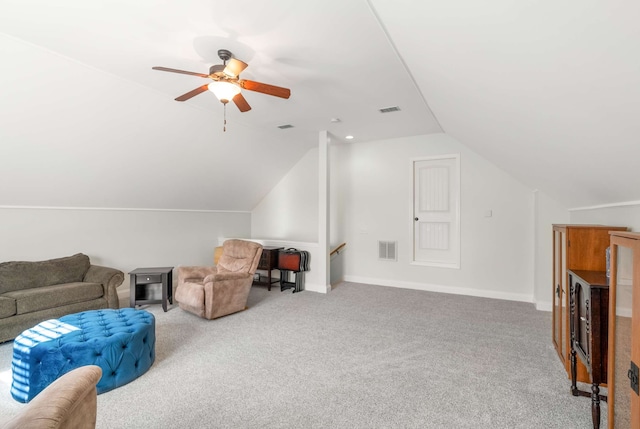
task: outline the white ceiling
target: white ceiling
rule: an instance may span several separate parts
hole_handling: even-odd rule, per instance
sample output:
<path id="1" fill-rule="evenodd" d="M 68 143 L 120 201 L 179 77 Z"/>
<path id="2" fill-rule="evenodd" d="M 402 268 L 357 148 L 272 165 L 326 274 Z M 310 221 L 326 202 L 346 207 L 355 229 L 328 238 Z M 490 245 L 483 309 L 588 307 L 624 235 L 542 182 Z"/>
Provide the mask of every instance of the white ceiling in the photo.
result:
<path id="1" fill-rule="evenodd" d="M 532 187 L 540 189 L 572 207 L 640 199 L 639 144 L 640 127 L 640 3 L 629 0 L 566 1 L 454 0 L 445 1 L 385 0 L 235 0 L 129 1 L 103 0 L 1 0 L 0 5 L 0 157 L 0 205 L 119 207 L 186 209 L 251 210 L 309 148 L 316 146 L 321 129 L 340 137 L 353 133 L 358 142 L 445 131 Z M 227 133 L 222 132 L 223 108 L 211 93 L 204 93 L 183 104 L 172 99 L 207 82 L 198 77 L 151 70 L 154 65 L 206 73 L 211 65 L 221 63 L 216 50 L 223 48 L 249 64 L 241 77 L 290 88 L 293 96 L 287 100 L 244 91 L 252 110 L 242 114 L 232 105 L 227 106 Z M 402 111 L 383 115 L 377 109 L 399 105 Z M 282 124 L 293 124 L 293 129 L 279 130 Z"/>

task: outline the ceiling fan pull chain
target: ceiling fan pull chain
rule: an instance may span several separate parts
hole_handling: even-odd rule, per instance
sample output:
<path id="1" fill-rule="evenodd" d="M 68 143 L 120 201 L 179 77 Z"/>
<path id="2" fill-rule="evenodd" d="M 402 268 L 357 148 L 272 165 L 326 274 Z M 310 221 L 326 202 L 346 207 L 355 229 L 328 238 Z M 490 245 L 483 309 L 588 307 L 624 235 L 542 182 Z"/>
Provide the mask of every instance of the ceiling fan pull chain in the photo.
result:
<path id="1" fill-rule="evenodd" d="M 224 103 L 223 106 L 223 132 L 226 132 L 226 103 Z"/>

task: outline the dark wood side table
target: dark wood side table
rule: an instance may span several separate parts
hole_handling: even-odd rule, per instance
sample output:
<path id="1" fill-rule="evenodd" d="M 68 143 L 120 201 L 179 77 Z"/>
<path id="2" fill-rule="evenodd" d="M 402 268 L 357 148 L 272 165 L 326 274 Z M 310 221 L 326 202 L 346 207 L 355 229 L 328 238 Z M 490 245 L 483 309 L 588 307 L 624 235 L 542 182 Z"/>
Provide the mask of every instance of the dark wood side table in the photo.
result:
<path id="1" fill-rule="evenodd" d="M 574 396 L 590 396 L 592 400 L 592 419 L 594 429 L 598 429 L 600 425 L 600 401 L 607 398 L 599 394 L 599 385 L 607 382 L 609 289 L 608 280 L 605 271 L 569 270 L 570 296 L 570 328 L 571 346 L 570 350 L 571 372 L 571 391 Z M 582 361 L 589 372 L 592 385 L 590 393 L 579 390 L 576 385 L 576 356 Z"/>
<path id="2" fill-rule="evenodd" d="M 277 283 L 279 281 L 278 279 L 272 280 L 272 270 L 277 268 L 278 262 L 278 252 L 283 249 L 283 247 L 269 246 L 264 246 L 258 267 L 259 270 L 266 270 L 267 272 L 266 278 L 264 281 L 262 276 L 258 274 L 259 278 L 255 280 L 252 285 L 267 286 L 269 291 L 270 291 L 273 283 Z"/>
<path id="3" fill-rule="evenodd" d="M 172 273 L 173 267 L 157 267 L 153 268 L 138 268 L 130 272 L 130 305 L 133 309 L 137 305 L 151 304 L 158 303 L 162 303 L 162 307 L 165 312 L 167 311 L 167 301 L 172 304 Z M 155 286 L 160 286 L 162 293 L 162 300 L 150 299 L 150 295 L 151 289 Z"/>

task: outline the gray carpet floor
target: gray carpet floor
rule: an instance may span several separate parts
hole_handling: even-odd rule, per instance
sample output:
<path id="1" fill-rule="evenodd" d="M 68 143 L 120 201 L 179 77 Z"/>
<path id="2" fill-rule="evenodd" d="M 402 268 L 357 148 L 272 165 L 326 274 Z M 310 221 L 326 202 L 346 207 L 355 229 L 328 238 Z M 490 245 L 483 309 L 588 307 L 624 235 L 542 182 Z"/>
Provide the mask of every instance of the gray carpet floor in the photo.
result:
<path id="1" fill-rule="evenodd" d="M 342 283 L 327 295 L 305 292 L 295 294 L 253 287 L 248 310 L 213 321 L 203 320 L 174 306 L 165 313 L 158 304 L 145 308 L 156 316 L 156 361 L 147 373 L 130 383 L 98 396 L 98 428 L 506 428 L 591 428 L 590 399 L 570 396 L 568 378 L 552 346 L 550 313 L 536 311 L 532 304 L 349 283 Z M 9 393 L 12 343 L 0 345 L 0 424 L 25 406 L 13 400 Z M 606 404 L 603 404 L 602 427 L 606 427 Z"/>

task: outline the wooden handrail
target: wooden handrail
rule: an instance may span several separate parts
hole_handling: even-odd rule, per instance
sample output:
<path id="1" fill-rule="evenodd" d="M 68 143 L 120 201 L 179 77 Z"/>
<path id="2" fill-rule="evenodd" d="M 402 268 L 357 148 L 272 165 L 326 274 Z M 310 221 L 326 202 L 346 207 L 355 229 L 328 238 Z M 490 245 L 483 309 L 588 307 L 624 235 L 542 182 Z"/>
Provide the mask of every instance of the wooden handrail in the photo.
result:
<path id="1" fill-rule="evenodd" d="M 341 244 L 330 252 L 330 256 L 332 256 L 337 253 L 341 250 L 346 246 L 346 243 L 343 243 Z"/>

